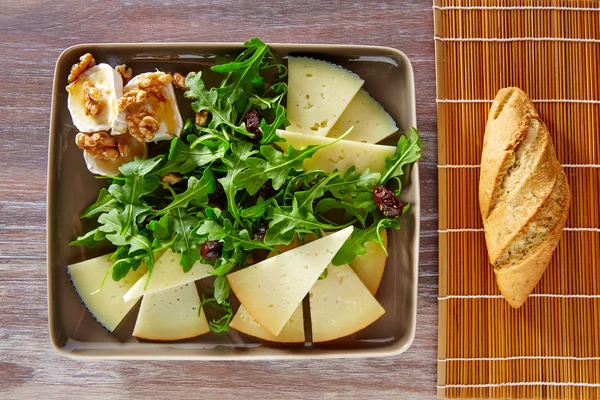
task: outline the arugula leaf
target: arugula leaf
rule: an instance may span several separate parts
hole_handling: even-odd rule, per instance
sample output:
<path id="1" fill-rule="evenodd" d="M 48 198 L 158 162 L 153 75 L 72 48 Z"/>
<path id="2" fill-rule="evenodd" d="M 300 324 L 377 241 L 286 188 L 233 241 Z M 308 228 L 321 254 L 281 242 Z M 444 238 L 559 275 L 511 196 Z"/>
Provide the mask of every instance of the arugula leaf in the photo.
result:
<path id="1" fill-rule="evenodd" d="M 97 214 L 101 213 L 108 212 L 119 205 L 118 200 L 108 192 L 106 188 L 102 188 L 99 193 L 98 197 L 95 203 L 88 207 L 80 216 L 80 218 L 88 218 Z"/>
<path id="2" fill-rule="evenodd" d="M 354 229 L 350 237 L 343 245 L 333 258 L 332 263 L 334 266 L 338 266 L 351 263 L 356 256 L 364 254 L 366 253 L 365 244 L 374 241 L 380 244 L 387 254 L 387 251 L 383 245 L 382 239 L 379 233 L 384 229 L 392 228 L 396 229 L 400 229 L 400 222 L 398 218 L 378 218 L 367 228 L 363 229 L 354 228 Z M 406 205 L 403 209 L 403 214 L 407 212 L 410 206 Z"/>
<path id="3" fill-rule="evenodd" d="M 230 292 L 230 286 L 228 281 L 225 275 L 220 275 L 215 279 L 214 286 L 214 297 L 218 304 L 222 304 L 228 299 Z"/>
<path id="4" fill-rule="evenodd" d="M 246 250 L 262 249 L 271 250 L 274 249 L 257 240 L 250 238 L 249 232 L 245 229 L 239 230 L 235 229 L 230 220 L 224 218 L 223 225 L 221 225 L 215 221 L 211 220 L 204 220 L 195 232 L 196 235 L 210 241 L 223 241 L 223 251 L 231 250 L 237 247 L 241 247 Z"/>
<path id="5" fill-rule="evenodd" d="M 271 124 L 268 124 L 264 118 L 261 121 L 260 128 L 262 133 L 262 137 L 259 144 L 267 144 L 272 142 L 283 141 L 283 139 L 276 134 L 277 129 L 284 128 L 290 125 L 290 124 L 286 117 L 286 109 L 280 104 L 275 104 L 275 116 Z"/>
<path id="6" fill-rule="evenodd" d="M 164 214 L 160 219 L 156 220 L 152 220 L 147 224 L 147 228 L 154 234 L 154 239 L 152 243 L 153 248 L 157 248 L 161 246 L 171 242 L 173 237 L 172 224 L 169 217 L 169 214 Z"/>
<path id="7" fill-rule="evenodd" d="M 185 211 L 180 208 L 173 209 L 173 229 L 176 234 L 171 247 L 173 251 L 181 253 L 180 264 L 183 268 L 183 272 L 188 272 L 194 264 L 194 263 L 200 259 L 200 253 L 198 246 L 200 243 L 200 239 L 192 234 L 192 230 L 196 227 L 199 221 L 195 217 L 185 213 Z"/>
<path id="8" fill-rule="evenodd" d="M 337 226 L 319 222 L 312 213 L 308 213 L 304 214 L 300 212 L 298 205 L 298 201 L 295 197 L 292 202 L 292 206 L 281 206 L 277 205 L 272 209 L 270 209 L 268 215 L 271 220 L 268 228 L 265 234 L 264 243 L 270 246 L 280 244 L 286 245 L 291 243 L 296 233 L 301 232 L 310 232 L 315 233 L 321 230 L 327 230 L 342 229 Z"/>
<path id="9" fill-rule="evenodd" d="M 220 332 L 227 332 L 229 329 L 229 324 L 233 316 L 233 311 L 229 300 L 225 300 L 219 304 L 215 297 L 209 297 L 203 296 L 203 299 L 201 303 L 198 312 L 199 316 L 204 305 L 208 304 L 215 308 L 223 313 L 223 316 L 219 319 L 210 321 L 209 324 L 211 331 L 219 333 Z"/>
<path id="10" fill-rule="evenodd" d="M 121 258 L 116 261 L 111 267 L 112 273 L 112 279 L 115 281 L 119 281 L 126 277 L 131 269 L 136 270 L 141 265 L 142 259 L 134 257 L 128 258 Z"/>
<path id="11" fill-rule="evenodd" d="M 85 246 L 89 248 L 93 248 L 101 241 L 105 239 L 106 234 L 97 228 L 96 228 L 79 237 L 75 240 L 69 243 L 70 246 Z"/>
<path id="12" fill-rule="evenodd" d="M 150 278 L 154 263 L 154 255 L 151 243 L 147 237 L 139 233 L 135 223 L 123 233 L 123 227 L 126 222 L 127 216 L 115 209 L 107 213 L 101 214 L 97 221 L 102 225 L 97 229 L 106 234 L 106 238 L 112 243 L 117 246 L 129 246 L 128 255 L 140 251 L 146 255 L 146 263 L 149 272 L 148 279 Z"/>
<path id="13" fill-rule="evenodd" d="M 287 92 L 288 88 L 287 84 L 284 82 L 278 82 L 268 87 L 270 88 L 261 95 L 254 94 L 249 98 L 249 102 L 250 106 L 254 106 L 259 108 L 262 110 L 267 110 L 280 103 Z M 271 91 L 277 94 L 273 97 L 266 97 L 266 94 Z"/>
<path id="14" fill-rule="evenodd" d="M 264 86 L 264 81 L 260 73 L 260 69 L 268 65 L 263 58 L 267 55 L 272 56 L 267 45 L 258 39 L 254 38 L 244 42 L 245 50 L 232 62 L 211 67 L 213 71 L 227 74 L 217 91 L 220 96 L 230 101 L 239 114 L 244 111 L 250 95 L 254 89 L 261 90 Z"/>
<path id="15" fill-rule="evenodd" d="M 133 176 L 135 175 L 144 176 L 151 172 L 157 165 L 161 163 L 163 159 L 162 155 L 152 158 L 146 159 L 135 157 L 133 161 L 128 162 L 119 167 L 119 169 L 124 176 Z"/>
<path id="16" fill-rule="evenodd" d="M 297 200 L 298 204 L 298 208 L 300 212 L 306 214 L 310 214 L 314 213 L 313 208 L 313 202 L 323 196 L 328 188 L 328 183 L 338 177 L 339 171 L 336 170 L 328 176 L 323 179 L 317 181 L 309 190 L 305 191 L 298 191 L 293 194 Z"/>
<path id="17" fill-rule="evenodd" d="M 112 243 L 117 246 L 130 246 L 129 250 L 129 254 L 139 250 L 143 250 L 152 255 L 152 248 L 148 238 L 138 232 L 137 227 L 134 223 L 125 233 L 121 233 L 127 217 L 124 213 L 120 213 L 115 208 L 111 212 L 100 215 L 98 221 L 101 225 L 98 229 L 102 232 L 106 233 L 106 238 Z"/>
<path id="18" fill-rule="evenodd" d="M 239 247 L 235 247 L 233 251 L 223 251 L 222 257 L 215 262 L 213 274 L 217 276 L 224 275 L 228 274 L 231 271 L 237 266 L 241 266 L 247 264 L 247 260 L 249 256 L 249 252 L 244 251 Z"/>
<path id="19" fill-rule="evenodd" d="M 160 211 L 162 213 L 181 207 L 187 207 L 190 203 L 201 206 L 206 206 L 208 203 L 208 195 L 215 191 L 216 187 L 215 177 L 210 169 L 205 169 L 200 180 L 193 176 L 188 179 L 188 183 L 186 191 L 175 196 L 172 202 Z"/>
<path id="20" fill-rule="evenodd" d="M 339 266 L 351 263 L 356 256 L 364 254 L 366 251 L 365 246 L 366 242 L 377 241 L 378 233 L 378 224 L 372 224 L 369 228 L 363 229 L 354 228 L 354 229 L 350 237 L 342 246 L 333 258 L 332 263 L 335 266 Z"/>
<path id="21" fill-rule="evenodd" d="M 119 202 L 125 206 L 123 213 L 124 218 L 121 233 L 125 233 L 131 225 L 136 223 L 139 216 L 150 211 L 151 207 L 142 200 L 142 197 L 152 193 L 156 190 L 159 185 L 159 180 L 157 176 L 146 177 L 137 173 L 134 169 L 123 168 L 127 171 L 133 174 L 125 177 L 122 185 L 117 182 L 112 183 L 108 188 L 108 192 L 114 196 Z"/>
<path id="22" fill-rule="evenodd" d="M 398 142 L 395 156 L 392 158 L 386 157 L 385 162 L 386 166 L 379 183 L 380 185 L 384 185 L 389 179 L 403 175 L 403 171 L 402 169 L 405 165 L 416 162 L 420 157 L 421 145 L 418 131 L 414 128 L 412 128 L 412 133 L 409 139 L 404 136 L 401 136 Z"/>
<path id="23" fill-rule="evenodd" d="M 161 171 L 165 173 L 170 172 L 177 171 L 182 174 L 187 174 L 196 168 L 209 164 L 221 158 L 225 155 L 225 150 L 221 145 L 216 149 L 212 149 L 208 146 L 198 145 L 193 148 L 185 144 L 183 140 L 179 138 L 174 138 L 171 143 L 168 157 L 169 161 L 168 166 L 170 167 L 171 171 L 162 168 Z"/>
<path id="24" fill-rule="evenodd" d="M 273 187 L 276 191 L 283 185 L 290 174 L 291 170 L 302 171 L 303 167 L 303 161 L 313 155 L 319 150 L 335 143 L 344 138 L 348 132 L 334 141 L 318 145 L 310 145 L 301 150 L 296 150 L 293 146 L 289 146 L 287 153 L 282 152 L 269 145 L 264 145 L 260 147 L 260 153 L 265 159 L 257 157 L 251 157 L 246 160 L 247 168 L 234 178 L 234 184 L 247 190 L 249 194 L 254 195 L 267 180 L 271 179 Z"/>
<path id="25" fill-rule="evenodd" d="M 336 198 L 348 201 L 351 197 L 356 197 L 359 193 L 367 191 L 372 195 L 372 191 L 375 187 L 380 179 L 380 173 L 372 172 L 367 168 L 362 173 L 357 174 L 353 165 L 352 167 L 347 170 L 343 177 L 338 175 L 331 183 L 327 185 L 327 190 L 331 192 Z"/>
<path id="26" fill-rule="evenodd" d="M 255 205 L 247 208 L 240 209 L 240 217 L 246 220 L 253 220 L 262 218 L 265 214 L 270 206 L 273 204 L 274 198 L 270 198 L 265 200 L 261 197 L 259 197 Z"/>
<path id="27" fill-rule="evenodd" d="M 364 210 L 360 208 L 356 208 L 353 204 L 340 200 L 336 198 L 326 198 L 319 200 L 315 208 L 315 213 L 321 215 L 335 209 L 339 209 L 344 210 L 343 218 L 346 220 L 353 218 L 356 218 L 363 227 L 366 225 L 366 218 L 367 214 Z"/>
<path id="28" fill-rule="evenodd" d="M 251 134 L 235 125 L 234 121 L 235 117 L 233 103 L 234 99 L 240 95 L 233 92 L 228 96 L 224 97 L 224 104 L 219 104 L 220 97 L 217 88 L 213 88 L 209 90 L 206 89 L 200 73 L 186 76 L 186 85 L 188 88 L 184 95 L 187 98 L 196 99 L 192 104 L 192 108 L 195 112 L 199 112 L 206 110 L 210 113 L 212 117 L 208 125 L 209 128 L 215 130 L 223 125 L 227 126 L 240 133 L 250 136 Z"/>
<path id="29" fill-rule="evenodd" d="M 223 158 L 223 162 L 227 167 L 227 175 L 224 177 L 218 180 L 224 188 L 227 200 L 228 210 L 237 222 L 241 222 L 238 209 L 239 209 L 235 199 L 239 188 L 233 183 L 239 173 L 244 169 L 246 160 L 252 155 L 256 153 L 256 151 L 252 150 L 252 144 L 247 142 L 241 142 L 231 144 L 231 156 Z"/>

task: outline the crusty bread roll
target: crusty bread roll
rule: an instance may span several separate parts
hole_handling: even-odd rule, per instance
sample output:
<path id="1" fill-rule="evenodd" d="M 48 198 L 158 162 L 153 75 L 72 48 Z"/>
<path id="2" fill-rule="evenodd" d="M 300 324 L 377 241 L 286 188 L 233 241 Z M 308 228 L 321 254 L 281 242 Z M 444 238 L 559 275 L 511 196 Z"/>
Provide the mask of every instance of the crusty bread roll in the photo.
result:
<path id="1" fill-rule="evenodd" d="M 480 210 L 483 220 L 489 257 L 494 269 L 498 286 L 502 294 L 511 306 L 517 308 L 523 305 L 545 271 L 565 225 L 570 203 L 570 191 L 563 169 L 557 159 L 547 127 L 542 121 L 527 94 L 518 88 L 510 87 L 499 91 L 490 110 L 486 127 L 483 146 L 479 187 L 479 198 Z"/>

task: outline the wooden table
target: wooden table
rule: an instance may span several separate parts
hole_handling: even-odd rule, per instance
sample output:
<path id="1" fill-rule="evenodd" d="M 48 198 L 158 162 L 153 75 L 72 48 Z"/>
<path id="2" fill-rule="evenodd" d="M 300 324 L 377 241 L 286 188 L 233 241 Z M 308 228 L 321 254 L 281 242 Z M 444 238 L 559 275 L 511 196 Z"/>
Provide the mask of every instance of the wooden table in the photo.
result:
<path id="1" fill-rule="evenodd" d="M 250 6 L 243 1 L 189 1 L 180 3 L 163 0 L 82 1 L 4 0 L 0 13 L 0 165 L 3 173 L 0 182 L 0 398 L 60 397 L 67 398 L 98 397 L 119 398 L 175 397 L 226 398 L 375 398 L 431 398 L 435 397 L 437 334 L 437 156 L 433 28 L 431 0 L 354 2 L 297 0 L 258 3 Z M 52 348 L 48 333 L 47 308 L 45 231 L 47 150 L 52 81 L 55 61 L 64 48 L 79 43 L 104 42 L 242 41 L 254 35 L 267 42 L 344 43 L 382 45 L 402 49 L 412 61 L 416 81 L 418 126 L 422 136 L 424 158 L 421 162 L 422 220 L 418 312 L 416 338 L 411 348 L 400 356 L 380 359 L 266 362 L 201 362 L 75 361 L 61 356 Z"/>

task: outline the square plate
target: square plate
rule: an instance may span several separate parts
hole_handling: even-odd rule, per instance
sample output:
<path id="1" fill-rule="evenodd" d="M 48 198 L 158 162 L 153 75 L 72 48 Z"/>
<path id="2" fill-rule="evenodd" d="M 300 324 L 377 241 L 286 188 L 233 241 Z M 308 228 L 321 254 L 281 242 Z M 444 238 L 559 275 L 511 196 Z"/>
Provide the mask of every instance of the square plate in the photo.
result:
<path id="1" fill-rule="evenodd" d="M 66 269 L 67 265 L 110 252 L 109 247 L 91 249 L 69 246 L 69 242 L 92 227 L 92 222 L 80 221 L 79 214 L 96 199 L 99 189 L 107 184 L 87 171 L 82 155 L 74 140 L 77 131 L 73 125 L 67 106 L 67 78 L 70 68 L 83 53 L 91 52 L 97 60 L 114 66 L 124 63 L 133 68 L 135 74 L 159 69 L 166 72 L 187 72 L 201 70 L 208 81 L 218 77 L 208 69 L 216 63 L 229 59 L 241 51 L 242 44 L 204 43 L 174 43 L 169 44 L 100 44 L 78 45 L 67 49 L 60 55 L 55 68 L 49 143 L 47 228 L 48 296 L 50 335 L 54 346 L 61 353 L 72 357 L 136 359 L 264 359 L 354 357 L 393 355 L 405 351 L 411 344 L 415 335 L 419 239 L 419 216 L 420 206 L 418 165 L 414 165 L 405 177 L 402 199 L 412 203 L 411 211 L 403 217 L 403 229 L 392 234 L 389 246 L 390 254 L 377 298 L 387 312 L 380 319 L 367 328 L 351 336 L 326 343 L 287 345 L 264 342 L 231 330 L 227 333 L 210 333 L 193 339 L 162 343 L 139 340 L 131 336 L 139 304 L 113 333 L 108 333 L 88 312 L 71 285 Z M 341 45 L 301 45 L 275 44 L 269 46 L 279 59 L 288 55 L 307 56 L 330 61 L 354 72 L 365 80 L 364 88 L 393 116 L 401 132 L 408 132 L 416 123 L 413 70 L 409 60 L 401 51 L 385 47 Z M 178 93 L 183 117 L 190 117 L 192 113 L 189 102 Z M 396 144 L 397 135 L 386 140 L 387 144 Z M 207 288 L 199 287 L 201 292 Z"/>

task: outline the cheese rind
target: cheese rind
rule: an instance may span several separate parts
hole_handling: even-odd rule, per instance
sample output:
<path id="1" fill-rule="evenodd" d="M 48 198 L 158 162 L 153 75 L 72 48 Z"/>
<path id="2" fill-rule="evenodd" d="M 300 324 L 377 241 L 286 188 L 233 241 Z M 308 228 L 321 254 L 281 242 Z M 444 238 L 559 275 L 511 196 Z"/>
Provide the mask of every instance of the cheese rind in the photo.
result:
<path id="1" fill-rule="evenodd" d="M 110 269 L 114 261 L 109 260 L 110 254 L 109 254 L 68 266 L 67 269 L 74 287 L 86 307 L 98 322 L 111 332 L 116 328 L 138 301 L 139 296 L 133 297 L 128 301 L 123 301 L 123 296 L 146 271 L 146 267 L 142 265 L 135 271 L 131 270 L 121 281 L 114 281 L 111 276 L 108 276 L 103 287 L 99 290 L 106 274 Z"/>
<path id="2" fill-rule="evenodd" d="M 129 129 L 128 118 L 133 116 L 140 111 L 145 111 L 159 123 L 158 129 L 153 134 L 152 142 L 156 142 L 164 140 L 170 140 L 175 136 L 179 136 L 183 127 L 183 121 L 180 112 L 174 87 L 172 83 L 161 83 L 158 79 L 167 76 L 162 71 L 151 72 L 143 73 L 136 76 L 123 87 L 123 96 L 131 91 L 142 89 L 147 93 L 146 99 L 142 102 L 138 104 L 134 104 L 119 112 L 112 124 L 112 135 L 118 135 L 126 133 Z M 159 85 L 158 88 L 151 88 L 155 85 Z M 150 88 L 146 87 L 150 83 Z"/>
<path id="3" fill-rule="evenodd" d="M 387 257 L 386 253 L 379 243 L 373 241 L 365 243 L 365 253 L 357 256 L 355 258 L 349 265 L 369 290 L 373 296 L 376 294 L 381 282 L 387 261 Z M 386 230 L 382 230 L 380 233 L 382 237 L 384 246 L 387 248 L 387 235 Z"/>
<path id="4" fill-rule="evenodd" d="M 337 267 L 333 266 L 328 269 L 327 277 L 316 282 L 310 291 L 309 295 L 313 343 L 333 340 L 350 335 L 368 326 L 381 317 L 385 311 L 349 266 L 344 265 Z"/>
<path id="5" fill-rule="evenodd" d="M 199 262 L 198 260 L 186 274 L 183 270 L 183 266 L 179 265 L 180 254 L 174 252 L 169 248 L 155 263 L 149 282 L 145 290 L 144 287 L 146 284 L 147 274 L 142 277 L 124 296 L 124 301 L 144 295 L 155 293 L 164 290 L 183 285 L 210 276 L 214 268 L 210 265 Z"/>
<path id="6" fill-rule="evenodd" d="M 377 143 L 396 132 L 398 129 L 394 120 L 377 101 L 370 96 L 364 89 L 361 89 L 346 108 L 336 123 L 328 133 L 328 137 L 336 138 L 340 136 L 353 126 L 355 128 L 344 139 L 348 140 L 367 143 Z"/>
<path id="7" fill-rule="evenodd" d="M 198 315 L 198 310 L 200 306 L 200 299 L 194 282 L 144 296 L 142 302 L 133 333 L 135 337 L 153 340 L 179 340 L 199 336 L 210 331 L 203 309 Z"/>
<path id="8" fill-rule="evenodd" d="M 101 63 L 86 70 L 72 83 L 65 87 L 68 93 L 67 106 L 70 112 L 73 123 L 79 132 L 88 132 L 109 131 L 118 113 L 118 99 L 123 95 L 123 83 L 121 75 L 113 68 L 109 64 Z M 88 114 L 86 107 L 85 84 L 91 84 L 98 92 L 101 96 L 103 105 L 97 115 Z"/>
<path id="9" fill-rule="evenodd" d="M 302 302 L 296 309 L 279 334 L 276 336 L 272 334 L 259 324 L 248 312 L 242 304 L 230 323 L 230 327 L 245 334 L 265 340 L 282 343 L 299 343 L 305 341 L 304 328 L 304 320 L 302 306 Z"/>
<path id="10" fill-rule="evenodd" d="M 335 233 L 245 268 L 227 276 L 232 290 L 248 312 L 268 331 L 275 336 L 279 335 L 281 331 L 296 309 L 321 274 L 350 235 L 353 229 L 349 227 Z"/>
<path id="11" fill-rule="evenodd" d="M 287 118 L 291 125 L 290 129 L 301 133 L 319 136 L 326 136 L 363 84 L 363 80 L 353 73 L 333 64 L 323 61 L 300 57 L 289 57 L 288 65 Z"/>
<path id="12" fill-rule="evenodd" d="M 384 173 L 385 167 L 385 157 L 393 158 L 396 151 L 396 147 L 356 142 L 346 140 L 342 140 L 336 143 L 319 150 L 310 158 L 305 159 L 303 165 L 304 169 L 308 171 L 313 170 L 322 170 L 330 174 L 335 169 L 345 171 L 354 165 L 357 172 L 361 172 L 367 168 L 372 172 Z M 290 145 L 296 149 L 303 149 L 310 145 L 319 145 L 332 142 L 336 139 L 312 136 L 294 132 L 278 130 L 277 134 L 287 141 L 277 143 L 285 152 Z"/>

